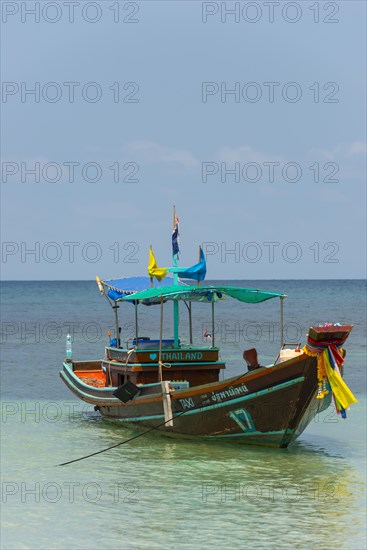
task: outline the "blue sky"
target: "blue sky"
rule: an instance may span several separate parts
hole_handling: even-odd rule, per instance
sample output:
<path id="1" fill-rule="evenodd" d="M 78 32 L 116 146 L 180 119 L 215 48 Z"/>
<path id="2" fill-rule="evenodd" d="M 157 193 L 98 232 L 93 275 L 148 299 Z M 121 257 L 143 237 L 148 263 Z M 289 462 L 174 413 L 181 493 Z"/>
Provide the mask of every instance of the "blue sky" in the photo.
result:
<path id="1" fill-rule="evenodd" d="M 171 264 L 172 204 L 176 204 L 181 226 L 181 264 L 187 266 L 197 261 L 197 245 L 204 243 L 208 264 L 208 279 L 358 278 L 366 275 L 365 233 L 366 126 L 365 99 L 366 6 L 364 2 L 319 2 L 317 14 L 314 2 L 274 3 L 274 22 L 270 22 L 267 2 L 119 2 L 119 15 L 114 1 L 75 3 L 74 22 L 70 22 L 70 6 L 62 2 L 40 2 L 39 22 L 17 2 L 2 2 L 2 220 L 2 279 L 84 279 L 145 275 L 151 243 L 160 266 Z M 223 6 L 237 10 L 236 15 L 225 14 Z M 38 9 L 35 2 L 26 2 L 27 9 Z M 40 177 L 26 171 L 34 168 Z M 36 88 L 36 95 L 24 93 Z"/>

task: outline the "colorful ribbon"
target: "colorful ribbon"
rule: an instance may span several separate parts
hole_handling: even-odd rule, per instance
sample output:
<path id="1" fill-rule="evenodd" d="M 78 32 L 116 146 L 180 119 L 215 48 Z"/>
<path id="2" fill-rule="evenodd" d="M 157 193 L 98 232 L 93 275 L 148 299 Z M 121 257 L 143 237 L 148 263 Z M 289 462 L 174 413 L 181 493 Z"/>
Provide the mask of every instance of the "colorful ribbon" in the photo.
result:
<path id="1" fill-rule="evenodd" d="M 357 403 L 357 400 L 347 385 L 343 380 L 340 371 L 340 367 L 344 361 L 343 357 L 340 352 L 342 343 L 343 344 L 345 339 L 332 342 L 317 342 L 309 337 L 307 343 L 302 350 L 306 355 L 317 357 L 318 383 L 318 389 L 317 398 L 322 400 L 331 388 L 337 412 L 344 418 L 346 418 L 346 409 L 353 403 Z"/>

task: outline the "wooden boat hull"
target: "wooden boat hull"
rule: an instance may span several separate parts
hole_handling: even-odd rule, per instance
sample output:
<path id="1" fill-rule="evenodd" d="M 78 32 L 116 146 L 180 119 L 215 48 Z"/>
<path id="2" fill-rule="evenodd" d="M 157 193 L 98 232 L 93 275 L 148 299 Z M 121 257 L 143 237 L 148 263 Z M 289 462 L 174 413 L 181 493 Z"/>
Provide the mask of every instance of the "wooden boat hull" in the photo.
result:
<path id="1" fill-rule="evenodd" d="M 85 368 L 93 376 L 103 376 L 102 362 L 87 362 L 81 365 L 65 362 L 60 376 L 68 387 L 81 399 L 95 406 L 106 419 L 117 421 L 129 427 L 152 428 L 171 437 L 207 438 L 211 440 L 236 442 L 277 447 L 286 447 L 299 436 L 316 415 L 327 407 L 331 402 L 330 394 L 323 399 L 316 399 L 317 389 L 317 359 L 302 353 L 297 357 L 268 368 L 261 368 L 243 375 L 212 383 L 171 392 L 169 397 L 173 420 L 173 426 L 168 426 L 165 421 L 163 401 L 160 384 L 146 384 L 136 397 L 124 404 L 113 395 L 114 387 L 98 387 L 87 384 L 77 374 L 77 369 Z"/>

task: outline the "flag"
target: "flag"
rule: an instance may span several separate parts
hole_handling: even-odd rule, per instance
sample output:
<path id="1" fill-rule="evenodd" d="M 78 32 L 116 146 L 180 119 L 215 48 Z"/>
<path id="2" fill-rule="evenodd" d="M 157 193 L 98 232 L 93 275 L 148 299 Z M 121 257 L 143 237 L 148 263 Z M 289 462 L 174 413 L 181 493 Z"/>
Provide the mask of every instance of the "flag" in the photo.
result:
<path id="1" fill-rule="evenodd" d="M 172 233 L 172 250 L 173 256 L 177 255 L 179 252 L 179 220 L 177 216 L 175 219 L 175 226 Z"/>
<path id="2" fill-rule="evenodd" d="M 102 296 L 106 294 L 105 293 L 103 285 L 99 277 L 97 275 L 96 277 L 96 281 L 99 289 Z"/>
<path id="3" fill-rule="evenodd" d="M 154 277 L 159 281 L 160 281 L 166 277 L 168 270 L 167 268 L 159 268 L 156 261 L 155 257 L 151 248 L 150 247 L 149 254 L 149 258 L 148 273 L 149 277 L 153 278 Z"/>
<path id="4" fill-rule="evenodd" d="M 206 274 L 206 261 L 204 253 L 200 246 L 200 259 L 198 263 L 188 268 L 182 268 L 179 272 L 180 278 L 185 279 L 192 279 L 198 281 L 204 281 Z"/>

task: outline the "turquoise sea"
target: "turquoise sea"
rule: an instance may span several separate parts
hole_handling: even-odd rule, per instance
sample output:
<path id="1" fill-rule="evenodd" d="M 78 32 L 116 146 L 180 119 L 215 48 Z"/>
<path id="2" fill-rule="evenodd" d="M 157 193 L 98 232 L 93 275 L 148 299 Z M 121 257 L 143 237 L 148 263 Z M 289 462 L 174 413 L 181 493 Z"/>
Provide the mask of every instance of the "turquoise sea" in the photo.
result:
<path id="1" fill-rule="evenodd" d="M 276 548 L 362 550 L 366 547 L 366 284 L 361 280 L 333 281 L 270 281 L 231 281 L 232 284 L 285 292 L 285 335 L 287 341 L 304 341 L 309 324 L 328 322 L 352 323 L 354 327 L 346 346 L 345 380 L 359 400 L 343 421 L 331 407 L 311 424 L 298 441 L 288 449 L 265 449 L 236 444 L 169 439 L 157 434 L 150 434 L 94 457 L 61 468 L 58 464 L 105 448 L 131 436 L 133 432 L 101 419 L 94 411 L 71 394 L 58 376 L 65 353 L 65 339 L 68 332 L 73 336 L 73 357 L 77 359 L 101 359 L 108 340 L 107 331 L 114 326 L 111 308 L 100 295 L 94 282 L 2 282 L 1 287 L 2 322 L 1 326 L 2 464 L 1 549 L 143 549 L 162 548 L 195 549 L 224 548 L 271 549 Z M 227 365 L 226 377 L 245 370 L 242 354 L 244 350 L 256 346 L 262 365 L 274 361 L 279 349 L 279 300 L 274 300 L 257 305 L 246 305 L 229 299 L 216 305 L 215 340 Z M 211 331 L 210 309 L 203 304 L 193 304 L 194 342 L 203 343 L 204 329 Z M 139 334 L 158 338 L 159 311 L 139 306 Z M 123 340 L 133 336 L 133 307 L 125 303 L 119 312 Z M 166 304 L 164 336 L 171 337 L 172 312 L 170 304 Z M 181 340 L 187 340 L 187 313 L 184 303 L 181 307 Z"/>

